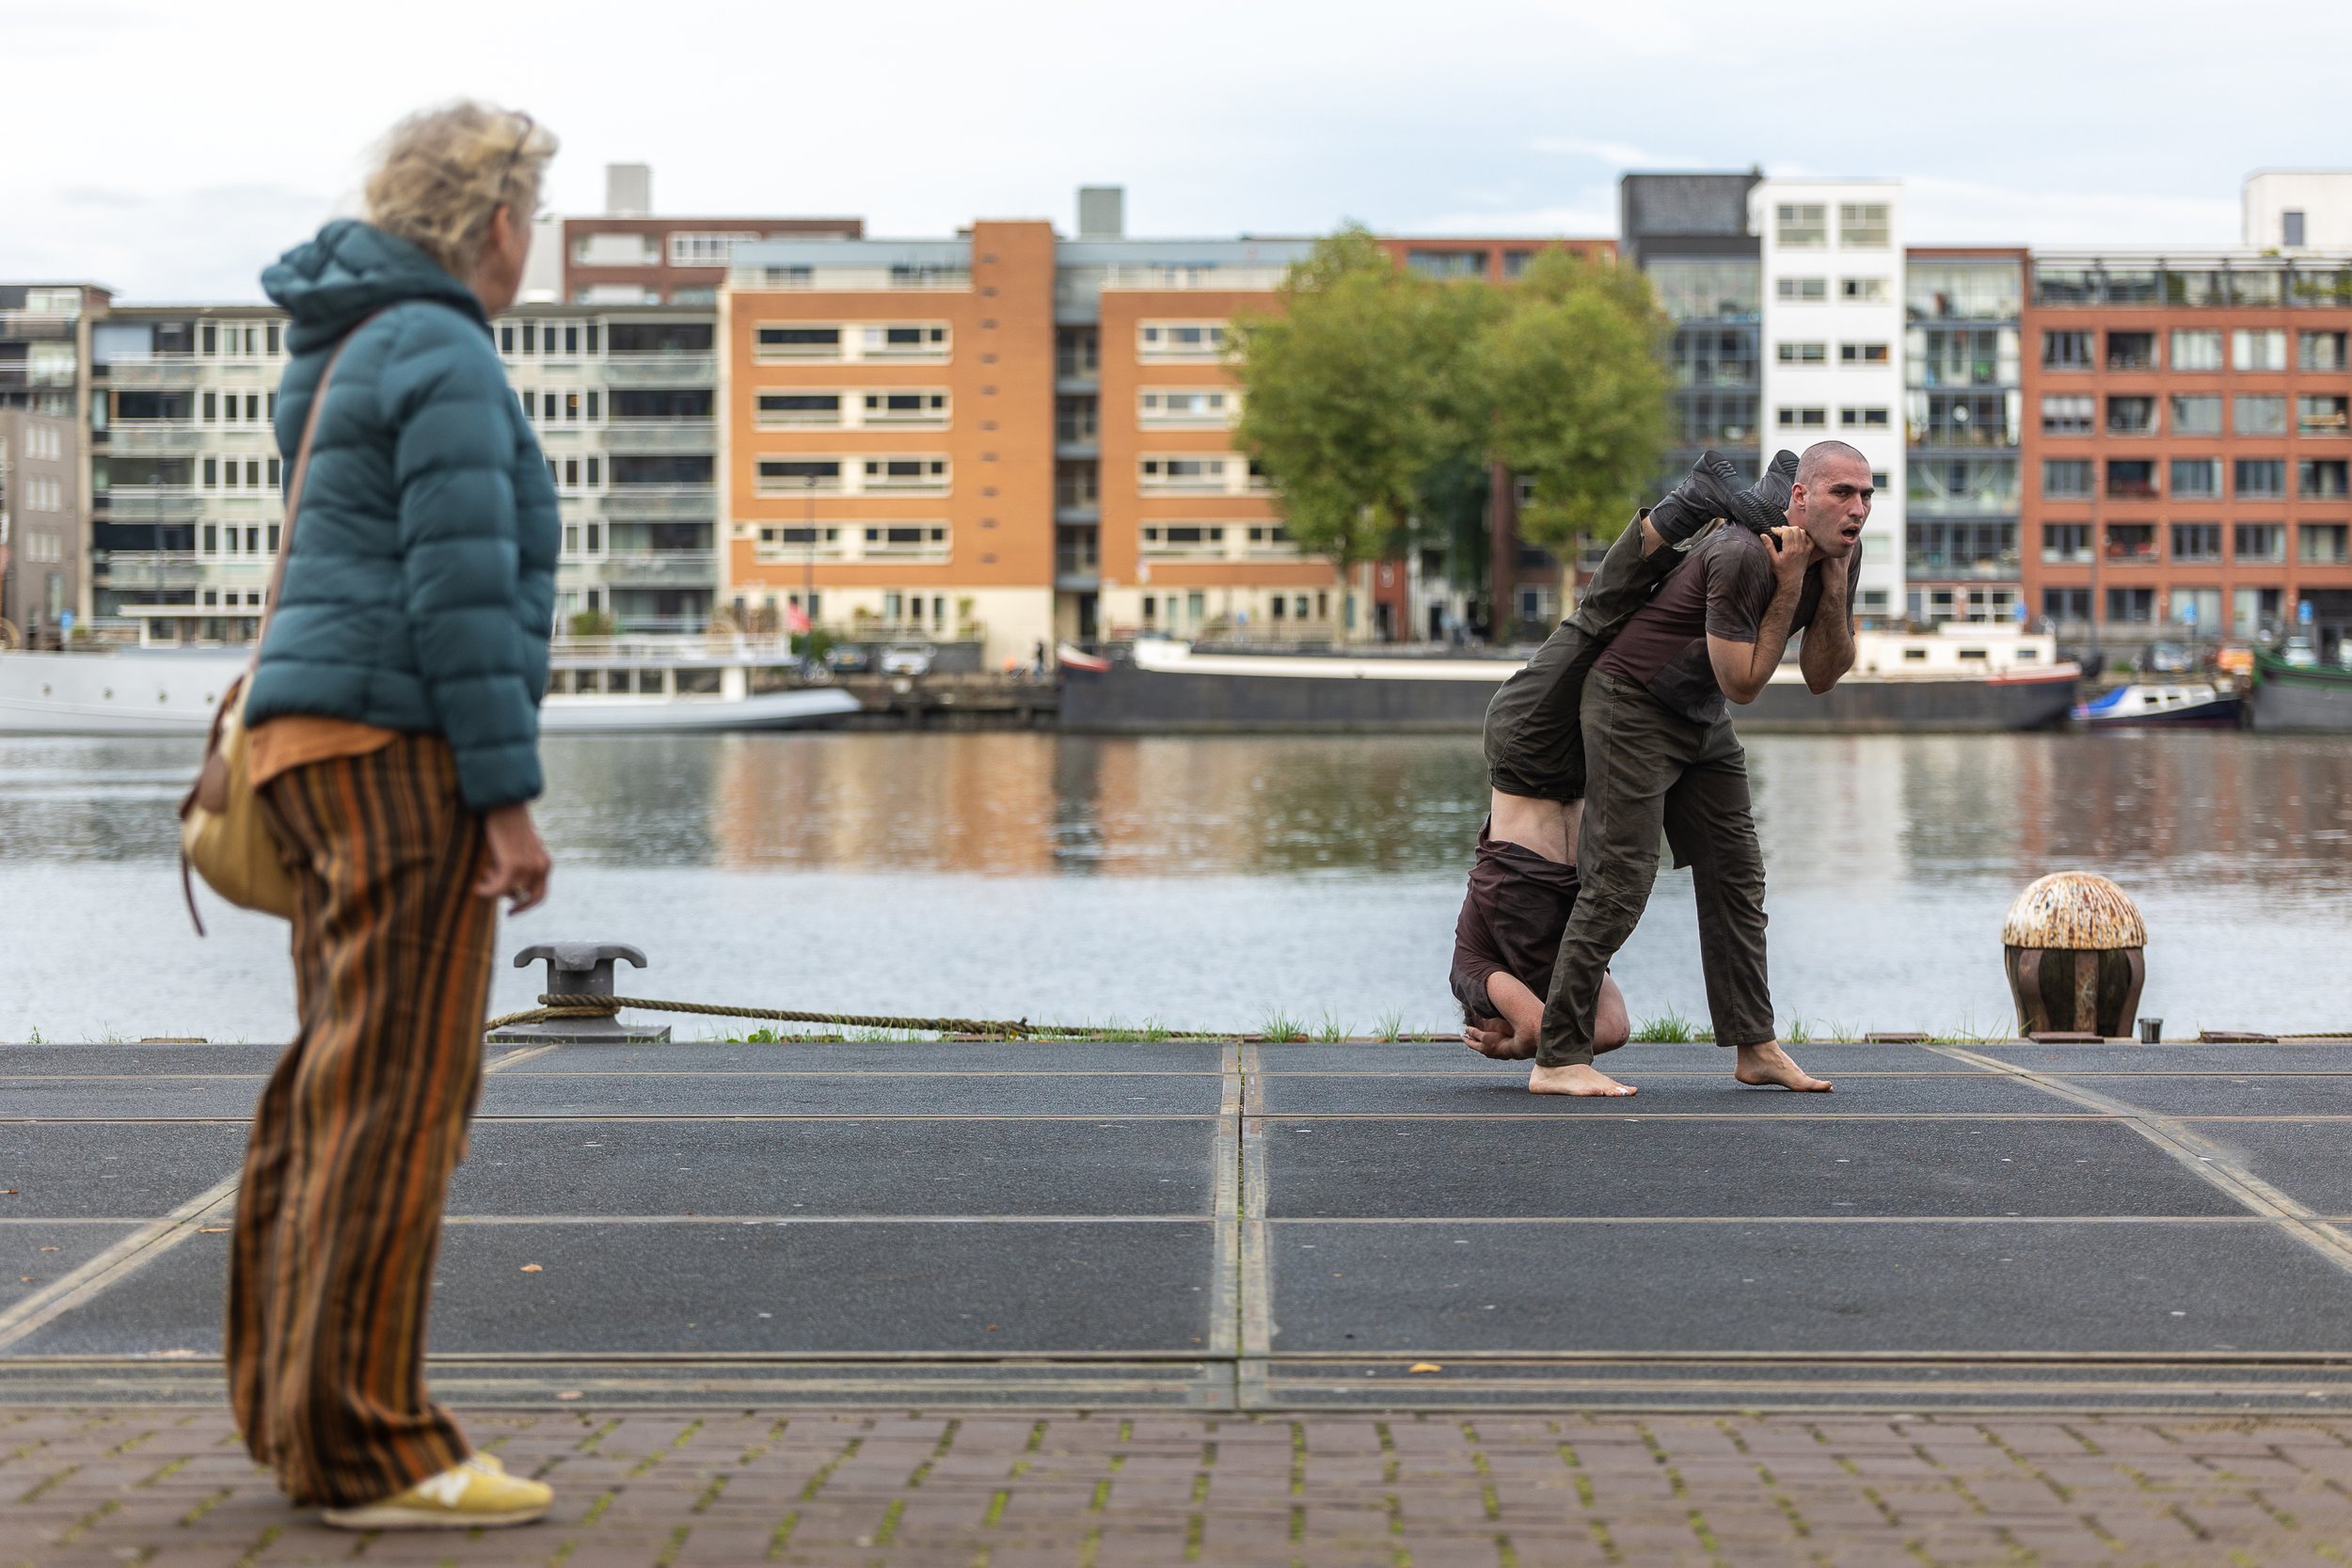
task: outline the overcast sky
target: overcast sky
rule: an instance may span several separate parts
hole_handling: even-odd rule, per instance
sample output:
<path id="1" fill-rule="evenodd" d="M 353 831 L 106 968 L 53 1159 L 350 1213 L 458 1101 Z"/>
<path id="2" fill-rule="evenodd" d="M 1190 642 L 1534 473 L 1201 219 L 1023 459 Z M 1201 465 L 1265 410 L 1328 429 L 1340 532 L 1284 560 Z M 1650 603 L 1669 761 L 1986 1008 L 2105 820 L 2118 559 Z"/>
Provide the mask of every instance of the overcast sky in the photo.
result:
<path id="1" fill-rule="evenodd" d="M 2183 0 L 1929 5 L 1690 0 L 1184 0 L 1141 6 L 1046 0 L 712 3 L 708 0 L 419 1 L 358 8 L 293 0 L 0 0 L 9 150 L 0 161 L 0 279 L 98 280 L 135 301 L 256 298 L 258 268 L 328 216 L 354 211 L 367 145 L 405 110 L 456 95 L 528 108 L 564 138 L 549 200 L 560 212 L 600 211 L 607 161 L 650 162 L 657 213 L 860 214 L 882 236 L 941 235 L 976 216 L 1044 216 L 1073 228 L 1075 185 L 1124 183 L 1131 234 L 1316 233 L 1352 217 L 1387 232 L 1614 233 L 1616 177 L 1627 168 L 1697 167 L 1903 178 L 1911 243 L 2234 245 L 2241 179 L 2258 166 L 2352 166 L 2340 65 L 2352 55 L 2352 5 L 2321 0 L 2235 9 Z"/>

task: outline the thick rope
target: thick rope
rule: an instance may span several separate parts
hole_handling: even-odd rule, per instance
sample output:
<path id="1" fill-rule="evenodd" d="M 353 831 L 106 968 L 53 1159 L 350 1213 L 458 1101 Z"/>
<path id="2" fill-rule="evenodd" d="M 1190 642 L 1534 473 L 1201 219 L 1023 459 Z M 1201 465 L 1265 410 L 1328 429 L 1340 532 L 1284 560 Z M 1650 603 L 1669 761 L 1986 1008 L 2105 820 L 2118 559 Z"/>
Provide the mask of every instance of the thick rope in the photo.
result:
<path id="1" fill-rule="evenodd" d="M 675 1001 L 558 993 L 539 996 L 540 1007 L 490 1019 L 485 1033 L 512 1025 L 564 1018 L 612 1018 L 624 1007 L 707 1016 L 854 1027 L 886 1028 L 942 1034 L 1012 1038 L 1096 1038 L 1105 1032 L 1100 1027 L 1034 1024 L 1025 1021 L 924 1018 L 739 1007 Z M 1228 1035 L 1201 1032 L 1152 1030 L 1154 1037 L 1180 1040 L 1224 1039 Z"/>

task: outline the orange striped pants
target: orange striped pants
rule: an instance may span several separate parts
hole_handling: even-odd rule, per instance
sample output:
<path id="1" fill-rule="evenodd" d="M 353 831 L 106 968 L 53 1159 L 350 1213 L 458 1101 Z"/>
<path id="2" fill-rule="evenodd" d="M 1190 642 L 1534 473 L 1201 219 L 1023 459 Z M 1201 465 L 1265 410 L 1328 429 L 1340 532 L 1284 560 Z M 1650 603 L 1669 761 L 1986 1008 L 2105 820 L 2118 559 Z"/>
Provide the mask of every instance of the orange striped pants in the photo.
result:
<path id="1" fill-rule="evenodd" d="M 409 736 L 373 753 L 300 766 L 263 786 L 264 808 L 297 866 L 297 908 L 292 927 L 299 1032 L 269 1080 L 257 1109 L 237 1201 L 228 1305 L 227 1357 L 231 1401 L 248 1449 L 295 1502 L 347 1506 L 379 1500 L 465 1460 L 471 1449 L 450 1414 L 429 1400 L 422 1376 L 428 1307 L 448 1179 L 464 1153 L 467 1124 L 479 1092 L 497 907 L 469 891 L 484 858 L 478 819 L 461 804 L 452 753 L 438 737 Z"/>

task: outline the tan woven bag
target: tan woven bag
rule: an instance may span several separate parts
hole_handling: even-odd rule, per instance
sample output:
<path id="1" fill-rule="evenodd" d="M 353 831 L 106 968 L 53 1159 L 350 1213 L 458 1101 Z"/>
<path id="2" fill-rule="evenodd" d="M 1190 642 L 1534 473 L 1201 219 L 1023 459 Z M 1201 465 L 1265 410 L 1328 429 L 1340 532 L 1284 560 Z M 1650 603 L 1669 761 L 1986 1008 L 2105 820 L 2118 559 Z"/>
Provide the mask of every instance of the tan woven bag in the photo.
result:
<path id="1" fill-rule="evenodd" d="M 263 812 L 259 794 L 250 782 L 248 733 L 243 720 L 246 698 L 282 588 L 316 428 L 342 344 L 326 365 L 308 410 L 294 466 L 276 562 L 247 669 L 220 697 L 199 777 L 181 805 L 183 888 L 199 935 L 203 930 L 188 877 L 191 868 L 220 896 L 236 906 L 292 919 L 295 903 L 294 882 L 281 845 Z"/>

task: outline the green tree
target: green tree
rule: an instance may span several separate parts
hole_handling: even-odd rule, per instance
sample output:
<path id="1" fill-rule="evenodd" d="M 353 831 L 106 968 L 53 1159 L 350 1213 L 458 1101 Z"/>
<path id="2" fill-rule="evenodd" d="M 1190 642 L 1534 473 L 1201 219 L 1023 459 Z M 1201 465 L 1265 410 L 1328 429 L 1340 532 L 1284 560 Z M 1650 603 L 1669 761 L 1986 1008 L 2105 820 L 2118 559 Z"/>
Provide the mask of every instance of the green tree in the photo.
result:
<path id="1" fill-rule="evenodd" d="M 1561 550 L 1583 536 L 1614 536 L 1645 498 L 1669 443 L 1669 380 L 1662 355 L 1668 325 L 1645 279 L 1631 270 L 1554 249 L 1539 255 L 1509 295 L 1508 308 L 1489 316 L 1462 356 L 1461 372 L 1484 402 L 1486 453 L 1530 483 L 1531 500 L 1520 512 L 1521 532 L 1530 542 Z"/>
<path id="2" fill-rule="evenodd" d="M 1429 282 L 1400 271 L 1367 230 L 1355 226 L 1319 242 L 1280 285 L 1277 312 L 1234 320 L 1231 356 L 1246 395 L 1235 438 L 1281 495 L 1289 535 L 1299 550 L 1330 559 L 1345 594 L 1352 568 L 1381 556 L 1413 512 L 1422 479 L 1460 437 L 1448 425 L 1444 387 L 1454 355 L 1445 331 L 1447 315 Z"/>

